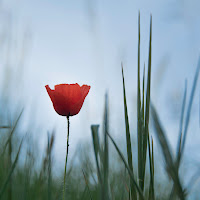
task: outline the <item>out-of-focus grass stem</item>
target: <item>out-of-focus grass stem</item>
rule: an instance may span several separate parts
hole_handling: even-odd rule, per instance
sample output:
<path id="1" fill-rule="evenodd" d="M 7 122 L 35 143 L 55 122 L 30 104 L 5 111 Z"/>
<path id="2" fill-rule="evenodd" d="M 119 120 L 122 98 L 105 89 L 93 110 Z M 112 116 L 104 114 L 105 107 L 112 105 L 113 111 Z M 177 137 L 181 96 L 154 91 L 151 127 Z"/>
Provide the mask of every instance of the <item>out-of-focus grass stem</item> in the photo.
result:
<path id="1" fill-rule="evenodd" d="M 16 157 L 10 169 L 7 177 L 4 183 L 3 184 L 3 185 L 0 190 L 0 199 L 1 199 L 9 182 L 15 168 L 19 157 L 19 155 L 23 141 L 23 138 L 22 140 L 19 147 Z"/>
<path id="2" fill-rule="evenodd" d="M 90 200 L 92 200 L 91 191 L 90 191 L 87 178 L 86 178 L 84 170 L 82 168 L 82 171 L 86 185 L 86 187 L 88 190 L 90 198 Z"/>
<path id="3" fill-rule="evenodd" d="M 108 142 L 108 138 L 106 132 L 108 132 L 108 126 L 109 124 L 108 119 L 109 121 L 108 117 L 109 113 L 108 115 L 108 95 L 106 92 L 105 99 L 105 103 L 104 120 L 104 152 L 103 169 L 103 178 L 104 176 L 103 181 L 104 181 L 103 186 L 103 195 L 104 200 L 108 200 L 109 198 L 109 189 L 108 191 L 109 186 L 108 182 L 109 166 L 109 153 Z"/>
<path id="4" fill-rule="evenodd" d="M 138 21 L 138 78 L 137 99 L 137 130 L 138 148 L 138 175 L 139 185 L 142 190 L 143 181 L 142 176 L 142 164 L 143 160 L 142 155 L 143 155 L 142 148 L 142 129 L 141 124 L 142 126 L 141 119 L 141 102 L 140 85 L 140 14 L 139 12 Z"/>
<path id="5" fill-rule="evenodd" d="M 152 142 L 152 149 L 150 143 L 149 131 L 148 133 L 148 145 L 149 159 L 150 175 L 150 180 L 149 195 L 149 199 L 153 200 L 155 199 L 154 190 L 154 174 L 153 159 L 153 139 Z"/>
<path id="6" fill-rule="evenodd" d="M 200 69 L 200 57 L 199 57 L 196 71 L 193 82 L 192 90 L 190 96 L 187 112 L 185 121 L 185 125 L 183 135 L 183 139 L 181 143 L 181 150 L 180 155 L 179 162 L 181 162 L 182 155 L 184 150 L 186 139 L 187 133 L 189 132 L 187 132 L 189 125 L 191 113 L 191 110 L 192 106 L 195 93 L 197 83 L 199 75 Z"/>
<path id="7" fill-rule="evenodd" d="M 51 173 L 52 167 L 51 159 L 52 153 L 52 148 L 54 141 L 54 134 L 53 136 L 54 132 L 51 137 L 51 139 L 48 132 L 48 148 L 47 146 L 48 150 L 47 148 L 48 153 L 47 151 L 48 157 L 48 200 L 51 200 L 51 183 L 52 179 L 51 181 L 52 177 Z"/>
<path id="8" fill-rule="evenodd" d="M 110 134 L 107 132 L 107 134 L 114 146 L 123 162 L 125 166 L 128 171 L 130 178 L 131 179 L 133 184 L 134 184 L 135 188 L 138 192 L 141 197 L 142 200 L 146 199 L 144 198 L 142 190 L 140 188 L 135 180 L 133 173 L 126 162 L 125 158 L 124 157 L 119 148 Z"/>
<path id="9" fill-rule="evenodd" d="M 12 136 L 9 141 L 9 168 L 11 168 L 12 164 Z M 8 200 L 12 200 L 12 177 L 10 177 L 9 185 L 8 190 Z"/>
<path id="10" fill-rule="evenodd" d="M 134 174 L 133 171 L 132 153 L 131 141 L 130 132 L 129 124 L 128 113 L 126 97 L 125 84 L 123 68 L 123 64 L 121 62 L 122 72 L 123 88 L 124 104 L 124 113 L 125 121 L 126 133 L 126 137 L 127 151 L 128 163 L 129 167 L 132 172 L 132 174 Z M 138 199 L 137 198 L 136 189 L 135 191 L 135 186 L 132 179 L 130 179 L 130 186 L 131 198 L 134 200 Z"/>
<path id="11" fill-rule="evenodd" d="M 148 74 L 147 83 L 146 100 L 145 118 L 144 132 L 143 137 L 143 157 L 142 155 L 143 159 L 142 176 L 144 180 L 145 174 L 146 163 L 147 145 L 148 136 L 149 126 L 149 118 L 150 102 L 150 98 L 151 80 L 151 58 L 152 52 L 151 54 L 152 48 L 152 15 L 150 18 L 150 31 L 149 46 L 149 50 L 148 67 Z M 143 186 L 141 187 L 144 187 L 144 183 Z"/>

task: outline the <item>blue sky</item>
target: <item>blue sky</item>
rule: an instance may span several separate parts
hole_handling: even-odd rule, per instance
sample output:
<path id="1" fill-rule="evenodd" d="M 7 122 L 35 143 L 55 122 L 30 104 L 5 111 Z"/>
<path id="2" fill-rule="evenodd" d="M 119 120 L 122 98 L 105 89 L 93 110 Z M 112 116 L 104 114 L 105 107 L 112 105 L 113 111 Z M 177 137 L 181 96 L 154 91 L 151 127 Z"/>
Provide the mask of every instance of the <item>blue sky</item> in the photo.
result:
<path id="1" fill-rule="evenodd" d="M 56 145 L 57 159 L 64 163 L 65 148 L 66 128 L 66 119 L 57 115 L 53 108 L 44 87 L 47 83 L 52 87 L 56 84 L 65 83 L 91 84 L 91 90 L 79 115 L 75 116 L 71 119 L 70 151 L 74 151 L 76 144 L 83 140 L 90 140 L 90 124 L 95 123 L 101 123 L 103 116 L 104 97 L 105 91 L 109 92 L 111 116 L 111 130 L 113 135 L 121 137 L 119 130 L 124 130 L 121 70 L 120 62 L 124 63 L 130 121 L 132 133 L 136 131 L 136 110 L 137 66 L 137 26 L 139 9 L 141 14 L 141 63 L 147 62 L 148 56 L 149 24 L 150 13 L 152 13 L 153 19 L 152 70 L 152 99 L 161 113 L 161 118 L 169 135 L 170 142 L 174 145 L 176 141 L 178 128 L 178 118 L 180 114 L 181 100 L 183 93 L 185 78 L 188 78 L 188 87 L 191 88 L 192 80 L 196 67 L 199 54 L 200 38 L 200 17 L 199 13 L 200 3 L 196 0 L 183 0 L 155 1 L 112 0 L 108 1 L 102 0 L 79 0 L 75 1 L 53 0 L 10 0 L 3 3 L 3 8 L 12 14 L 14 25 L 19 38 L 21 33 L 28 31 L 31 36 L 26 55 L 24 84 L 23 93 L 26 99 L 26 106 L 28 110 L 34 109 L 37 120 L 41 127 L 40 140 L 41 146 L 46 143 L 46 131 L 56 127 Z M 195 128 L 193 135 L 197 140 L 188 139 L 188 148 L 192 149 L 198 146 L 200 137 L 198 135 L 198 117 L 194 117 L 191 127 Z M 198 95 L 194 103 L 198 106 Z"/>

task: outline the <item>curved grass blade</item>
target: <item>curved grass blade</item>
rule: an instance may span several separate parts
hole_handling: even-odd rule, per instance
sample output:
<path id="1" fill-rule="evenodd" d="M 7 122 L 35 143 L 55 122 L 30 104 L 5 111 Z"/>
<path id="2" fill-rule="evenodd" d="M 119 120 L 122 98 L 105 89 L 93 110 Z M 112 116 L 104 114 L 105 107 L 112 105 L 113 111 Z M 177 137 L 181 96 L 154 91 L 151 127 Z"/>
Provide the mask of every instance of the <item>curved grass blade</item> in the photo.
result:
<path id="1" fill-rule="evenodd" d="M 15 130 L 20 119 L 24 109 L 23 108 L 19 115 L 14 125 L 11 130 L 8 138 L 3 148 L 3 150 L 2 154 L 3 156 L 6 150 L 6 148 L 10 141 Z"/>
<path id="2" fill-rule="evenodd" d="M 185 83 L 185 88 L 183 100 L 182 104 L 181 117 L 180 122 L 179 133 L 179 137 L 177 147 L 177 168 L 179 168 L 179 164 L 181 151 L 181 144 L 182 138 L 183 126 L 183 122 L 185 107 L 186 102 L 187 90 L 187 80 Z"/>
<path id="3" fill-rule="evenodd" d="M 183 189 L 182 188 L 179 177 L 177 168 L 174 165 L 170 147 L 164 132 L 158 117 L 158 115 L 153 105 L 151 103 L 151 111 L 153 119 L 154 125 L 156 131 L 156 135 L 159 141 L 164 157 L 166 165 L 166 169 L 171 178 L 172 178 L 177 194 L 181 200 L 184 200 L 185 198 L 185 194 Z"/>
<path id="4" fill-rule="evenodd" d="M 123 155 L 119 149 L 117 145 L 111 135 L 107 132 L 106 134 L 107 134 L 113 144 L 117 151 L 125 166 L 128 171 L 131 181 L 132 179 L 132 183 L 133 183 L 141 198 L 143 200 L 145 199 L 143 195 L 142 191 L 135 180 L 134 177 L 133 173 L 126 162 L 126 161 Z"/>
<path id="5" fill-rule="evenodd" d="M 126 162 L 126 161 L 123 155 L 119 149 L 111 135 L 108 133 L 107 133 L 109 137 L 111 140 L 111 141 L 115 147 L 117 151 L 125 166 L 125 167 L 127 170 L 130 176 L 130 180 L 131 178 L 133 182 L 136 188 L 136 189 L 141 197 L 142 200 L 144 200 L 144 198 L 143 194 L 141 190 L 137 184 L 137 183 L 134 178 L 133 174 L 130 169 L 127 163 Z"/>
<path id="6" fill-rule="evenodd" d="M 12 166 L 4 183 L 3 184 L 3 185 L 0 191 L 0 199 L 1 199 L 4 193 L 9 182 L 13 172 L 16 166 L 19 156 L 20 150 L 21 152 L 21 147 L 23 142 L 23 138 L 22 140 L 19 147 L 16 157 Z"/>
<path id="7" fill-rule="evenodd" d="M 179 169 L 180 160 L 181 148 L 182 137 L 183 129 L 183 124 L 184 114 L 186 101 L 187 91 L 187 80 L 185 83 L 185 87 L 183 99 L 181 113 L 180 123 L 179 132 L 179 137 L 177 145 L 177 150 L 176 161 L 176 165 L 178 171 Z M 172 200 L 173 199 L 175 194 L 175 189 L 173 184 L 173 186 L 170 194 L 170 198 L 168 199 Z"/>
<path id="8" fill-rule="evenodd" d="M 181 159 L 184 149 L 186 140 L 187 132 L 190 120 L 191 110 L 193 102 L 195 92 L 198 79 L 199 75 L 200 67 L 200 56 L 198 62 L 198 63 L 195 75 L 194 77 L 192 89 L 189 101 L 189 105 L 188 106 L 186 118 L 185 123 L 183 138 L 181 149 L 179 163 L 181 160 Z"/>
<path id="9" fill-rule="evenodd" d="M 124 110 L 125 118 L 126 134 L 127 151 L 128 163 L 129 167 L 133 174 L 133 169 L 132 156 L 132 152 L 131 143 L 130 132 L 129 125 L 128 112 L 126 98 L 125 84 L 124 77 L 123 68 L 123 64 L 121 64 L 122 70 L 123 87 L 124 103 Z M 137 198 L 135 187 L 132 181 L 130 181 L 130 188 L 131 196 L 133 200 L 136 200 Z"/>

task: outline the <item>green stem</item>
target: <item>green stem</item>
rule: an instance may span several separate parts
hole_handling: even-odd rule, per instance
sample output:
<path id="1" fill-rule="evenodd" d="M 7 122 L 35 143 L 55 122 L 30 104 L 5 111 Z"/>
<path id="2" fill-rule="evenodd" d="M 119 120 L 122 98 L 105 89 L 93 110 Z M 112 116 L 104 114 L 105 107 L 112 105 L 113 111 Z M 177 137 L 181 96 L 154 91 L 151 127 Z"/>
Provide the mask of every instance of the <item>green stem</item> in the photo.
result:
<path id="1" fill-rule="evenodd" d="M 66 156 L 65 167 L 64 178 L 63 193 L 63 200 L 65 200 L 65 188 L 66 178 L 66 174 L 67 162 L 68 156 L 69 142 L 69 127 L 70 125 L 69 120 L 69 116 L 67 116 L 67 122 L 68 126 L 67 133 L 67 145 Z"/>
<path id="2" fill-rule="evenodd" d="M 9 143 L 9 168 L 13 167 L 12 166 L 12 161 L 11 157 L 12 153 L 12 138 L 10 138 Z M 8 200 L 12 200 L 12 177 L 10 177 L 9 185 L 8 192 Z"/>

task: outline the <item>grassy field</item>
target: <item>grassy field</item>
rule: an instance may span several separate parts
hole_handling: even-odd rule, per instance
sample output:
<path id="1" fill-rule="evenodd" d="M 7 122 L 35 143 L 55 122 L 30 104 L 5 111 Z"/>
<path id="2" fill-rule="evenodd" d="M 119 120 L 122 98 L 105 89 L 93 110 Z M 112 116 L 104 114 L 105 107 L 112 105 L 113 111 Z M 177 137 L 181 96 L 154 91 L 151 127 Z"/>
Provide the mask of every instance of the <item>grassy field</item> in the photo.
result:
<path id="1" fill-rule="evenodd" d="M 137 93 L 137 137 L 137 159 L 133 157 L 133 144 L 131 131 L 129 125 L 128 107 L 126 99 L 126 95 L 125 78 L 123 70 L 123 63 L 121 64 L 122 72 L 122 77 L 124 104 L 124 117 L 125 129 L 122 137 L 126 138 L 126 147 L 122 147 L 118 141 L 113 138 L 112 134 L 109 130 L 109 115 L 113 115 L 109 111 L 109 107 L 108 98 L 108 94 L 105 95 L 105 106 L 102 133 L 100 133 L 98 124 L 91 126 L 91 135 L 93 143 L 89 144 L 82 156 L 79 165 L 74 165 L 68 164 L 66 176 L 66 186 L 63 191 L 63 177 L 57 177 L 52 172 L 53 165 L 52 158 L 52 153 L 54 149 L 55 133 L 48 133 L 48 144 L 46 148 L 45 156 L 42 161 L 38 161 L 37 152 L 34 152 L 33 143 L 29 137 L 29 147 L 26 153 L 21 151 L 23 145 L 27 145 L 27 134 L 21 139 L 17 128 L 20 122 L 20 118 L 23 114 L 23 110 L 15 116 L 15 121 L 12 126 L 8 125 L 0 124 L 0 160 L 0 199 L 12 200 L 34 199 L 41 200 L 46 199 L 50 200 L 57 199 L 63 199 L 63 192 L 65 192 L 65 199 L 71 200 L 76 199 L 87 199 L 94 200 L 98 199 L 105 200 L 142 200 L 147 199 L 151 200 L 158 199 L 188 199 L 190 192 L 183 184 L 179 170 L 181 165 L 185 147 L 190 119 L 192 105 L 199 74 L 200 66 L 199 62 L 194 77 L 192 91 L 187 92 L 187 86 L 186 84 L 183 100 L 180 104 L 182 107 L 179 135 L 177 147 L 175 155 L 173 154 L 167 139 L 167 135 L 164 131 L 159 118 L 159 112 L 156 111 L 156 106 L 150 101 L 151 97 L 151 64 L 152 54 L 151 50 L 152 42 L 152 17 L 150 17 L 149 49 L 148 62 L 144 68 L 140 64 L 140 15 L 138 21 L 138 74 L 134 78 L 138 78 Z M 168 176 L 168 182 L 164 182 L 161 186 L 158 182 L 155 178 L 156 170 L 155 161 L 156 159 L 154 151 L 154 139 L 149 129 L 149 123 L 151 117 L 155 131 L 156 140 L 159 144 L 165 165 L 166 172 Z M 186 106 L 186 96 L 190 96 L 188 106 Z M 23 164 L 19 163 L 19 158 L 23 155 Z M 116 156 L 115 161 L 110 162 L 112 156 Z M 37 167 L 37 162 L 42 162 L 41 167 Z M 195 180 L 192 180 L 191 185 L 195 184 Z M 127 150 L 124 155 L 124 148 Z M 194 177 L 197 179 L 199 174 Z M 144 73 L 140 74 L 141 70 Z"/>

